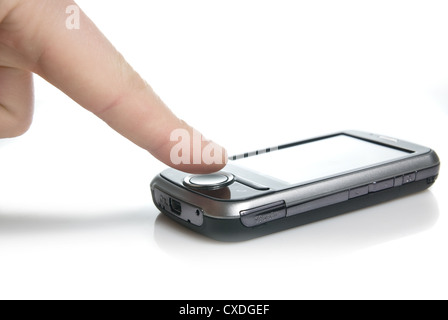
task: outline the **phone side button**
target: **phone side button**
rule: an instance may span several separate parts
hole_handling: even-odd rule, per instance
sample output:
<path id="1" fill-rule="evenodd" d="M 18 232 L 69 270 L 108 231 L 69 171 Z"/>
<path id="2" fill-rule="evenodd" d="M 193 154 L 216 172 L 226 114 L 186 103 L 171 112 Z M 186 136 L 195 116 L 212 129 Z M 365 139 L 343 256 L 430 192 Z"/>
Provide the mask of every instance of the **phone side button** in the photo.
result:
<path id="1" fill-rule="evenodd" d="M 371 183 L 369 186 L 369 192 L 376 192 L 390 188 L 392 188 L 394 185 L 395 179 L 393 178 L 391 179 L 389 179 Z"/>
<path id="2" fill-rule="evenodd" d="M 364 186 L 352 189 L 349 192 L 349 199 L 350 199 L 362 196 L 368 194 L 369 190 L 369 186 L 367 185 L 365 186 Z"/>
<path id="3" fill-rule="evenodd" d="M 247 227 L 253 227 L 267 223 L 274 220 L 280 219 L 286 217 L 286 205 L 284 201 L 279 201 L 274 203 L 247 210 L 240 211 L 241 220 L 242 224 Z"/>
<path id="4" fill-rule="evenodd" d="M 404 175 L 403 180 L 403 184 L 405 184 L 413 182 L 416 180 L 416 173 L 414 172 L 412 173 L 411 173 Z"/>
<path id="5" fill-rule="evenodd" d="M 398 187 L 402 185 L 403 183 L 403 176 L 397 176 L 399 177 L 395 177 L 394 182 L 394 187 Z"/>

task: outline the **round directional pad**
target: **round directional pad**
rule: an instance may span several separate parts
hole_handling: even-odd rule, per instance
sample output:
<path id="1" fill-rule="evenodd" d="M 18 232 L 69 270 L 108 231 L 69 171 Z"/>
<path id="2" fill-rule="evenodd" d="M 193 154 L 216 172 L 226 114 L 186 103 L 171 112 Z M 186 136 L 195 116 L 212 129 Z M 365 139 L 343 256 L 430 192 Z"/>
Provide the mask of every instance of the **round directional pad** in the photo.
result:
<path id="1" fill-rule="evenodd" d="M 233 175 L 229 173 L 223 172 L 218 172 L 218 173 L 199 175 L 193 175 L 187 176 L 184 180 L 184 185 L 192 188 L 201 189 L 205 189 L 214 190 L 218 189 L 223 188 L 233 183 L 235 179 Z"/>

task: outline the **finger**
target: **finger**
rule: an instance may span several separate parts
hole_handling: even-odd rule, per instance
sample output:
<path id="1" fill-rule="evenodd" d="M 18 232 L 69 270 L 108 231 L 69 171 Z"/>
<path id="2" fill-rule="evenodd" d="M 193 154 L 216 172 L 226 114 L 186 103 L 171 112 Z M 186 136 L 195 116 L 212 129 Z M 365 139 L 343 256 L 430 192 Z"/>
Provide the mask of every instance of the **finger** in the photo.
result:
<path id="1" fill-rule="evenodd" d="M 18 136 L 26 132 L 30 125 L 32 120 L 33 110 L 33 87 L 32 76 L 30 72 L 8 67 L 0 67 L 0 138 L 9 138 Z"/>
<path id="2" fill-rule="evenodd" d="M 33 35 L 32 42 L 39 47 L 39 53 L 33 70 L 66 93 L 78 103 L 101 118 L 117 131 L 138 145 L 146 149 L 163 162 L 180 170 L 192 172 L 210 172 L 220 170 L 224 165 L 226 160 L 224 151 L 220 160 L 210 163 L 205 159 L 199 163 L 193 161 L 193 153 L 189 161 L 177 164 L 171 160 L 171 150 L 179 143 L 170 139 L 172 132 L 178 129 L 185 130 L 193 136 L 194 130 L 184 122 L 179 120 L 160 99 L 151 88 L 131 67 L 81 10 L 70 0 L 54 0 L 52 1 L 40 1 L 41 16 L 44 21 L 36 21 L 39 32 L 30 31 Z M 220 147 L 204 141 L 201 151 L 210 146 Z M 29 1 L 25 3 L 24 7 L 31 5 Z"/>

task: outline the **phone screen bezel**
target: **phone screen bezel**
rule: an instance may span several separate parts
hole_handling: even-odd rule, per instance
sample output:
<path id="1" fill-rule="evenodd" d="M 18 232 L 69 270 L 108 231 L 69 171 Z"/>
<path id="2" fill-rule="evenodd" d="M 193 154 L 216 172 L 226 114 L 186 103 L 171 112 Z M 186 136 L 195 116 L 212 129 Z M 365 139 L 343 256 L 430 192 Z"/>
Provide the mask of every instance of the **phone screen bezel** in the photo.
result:
<path id="1" fill-rule="evenodd" d="M 244 178 L 266 186 L 274 190 L 281 190 L 294 188 L 309 184 L 359 172 L 365 171 L 392 163 L 398 163 L 417 156 L 428 153 L 431 149 L 409 142 L 385 136 L 357 131 L 344 131 L 335 133 L 295 142 L 283 144 L 277 147 L 266 148 L 229 157 L 229 163 L 225 170 Z M 305 144 L 310 143 L 342 135 L 350 137 L 405 152 L 402 157 L 377 163 L 367 166 L 337 173 L 315 179 L 304 181 L 297 183 L 289 183 L 263 174 L 238 165 L 238 160 L 249 157 L 255 157 L 263 153 L 267 153 L 276 152 L 288 148 L 293 148 Z"/>

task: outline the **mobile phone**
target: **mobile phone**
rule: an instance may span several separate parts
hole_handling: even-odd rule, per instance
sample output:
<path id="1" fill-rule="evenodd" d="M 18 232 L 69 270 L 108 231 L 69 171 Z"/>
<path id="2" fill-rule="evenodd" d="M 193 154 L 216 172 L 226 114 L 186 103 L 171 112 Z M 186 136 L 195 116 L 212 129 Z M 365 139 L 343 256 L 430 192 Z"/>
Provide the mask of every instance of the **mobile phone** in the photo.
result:
<path id="1" fill-rule="evenodd" d="M 439 175 L 440 161 L 436 153 L 429 148 L 386 136 L 357 131 L 345 131 L 229 157 L 229 162 L 223 170 L 217 173 L 205 175 L 192 175 L 172 169 L 167 169 L 155 177 L 151 183 L 151 190 L 154 203 L 160 211 L 184 226 L 199 233 L 214 239 L 224 241 L 240 241 L 250 239 L 335 216 L 429 188 Z"/>

